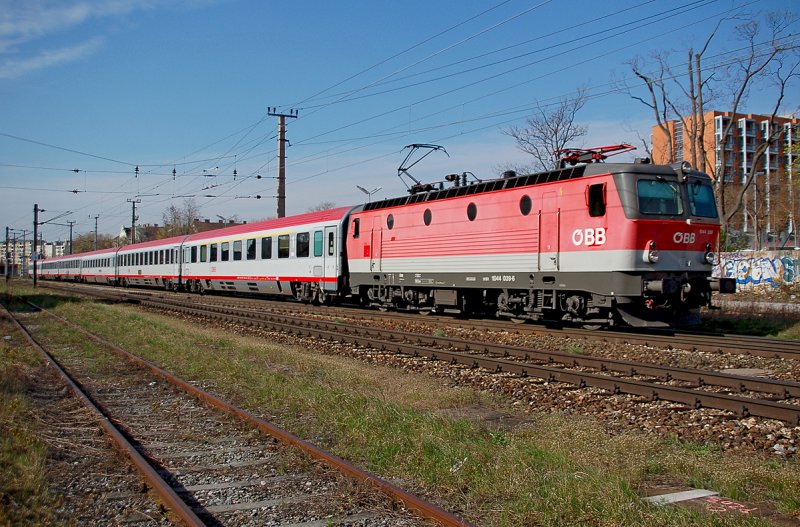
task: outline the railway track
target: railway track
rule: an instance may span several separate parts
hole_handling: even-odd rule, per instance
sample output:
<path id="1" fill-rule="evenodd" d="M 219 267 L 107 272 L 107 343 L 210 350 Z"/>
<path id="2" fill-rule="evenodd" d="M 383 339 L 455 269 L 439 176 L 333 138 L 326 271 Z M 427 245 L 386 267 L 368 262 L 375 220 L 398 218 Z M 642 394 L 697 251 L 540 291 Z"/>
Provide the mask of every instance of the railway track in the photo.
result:
<path id="1" fill-rule="evenodd" d="M 40 312 L 26 314 L 27 323 L 9 314 L 22 333 L 62 374 L 73 391 L 95 413 L 100 424 L 137 468 L 162 502 L 186 525 L 288 525 L 310 527 L 336 525 L 387 525 L 410 526 L 438 524 L 446 526 L 469 525 L 446 511 L 326 452 L 284 431 L 248 412 L 230 404 L 46 310 L 34 306 Z M 109 356 L 102 359 L 82 357 L 69 353 L 48 351 L 45 337 L 37 336 L 41 316 L 51 316 L 64 326 L 89 338 L 107 350 Z"/>
<path id="2" fill-rule="evenodd" d="M 539 324 L 516 324 L 509 321 L 480 319 L 461 319 L 450 316 L 422 315 L 397 312 L 381 312 L 342 306 L 314 306 L 282 300 L 254 299 L 218 296 L 200 297 L 189 295 L 146 290 L 110 290 L 103 286 L 91 287 L 61 284 L 57 285 L 47 283 L 47 287 L 62 287 L 96 291 L 95 294 L 109 298 L 119 298 L 119 293 L 132 300 L 155 297 L 164 298 L 197 298 L 199 303 L 204 298 L 213 298 L 214 305 L 227 305 L 233 307 L 242 307 L 288 314 L 331 316 L 349 316 L 368 319 L 399 321 L 418 321 L 422 319 L 426 322 L 444 326 L 502 332 L 514 332 L 522 334 L 568 338 L 578 341 L 593 341 L 614 344 L 627 344 L 702 352 L 739 354 L 758 357 L 800 360 L 800 341 L 730 334 L 698 332 L 679 330 L 641 330 L 625 329 L 589 330 L 567 327 L 550 327 Z"/>
<path id="3" fill-rule="evenodd" d="M 548 382 L 564 382 L 580 387 L 597 387 L 613 394 L 621 393 L 680 403 L 689 408 L 712 408 L 729 411 L 740 417 L 754 416 L 780 420 L 795 426 L 800 424 L 800 382 L 756 378 L 710 371 L 670 367 L 640 362 L 585 356 L 489 343 L 481 343 L 448 337 L 437 337 L 391 330 L 365 327 L 305 317 L 266 312 L 248 307 L 212 304 L 198 297 L 177 298 L 171 295 L 135 295 L 139 303 L 149 307 L 201 317 L 219 319 L 247 326 L 257 326 L 298 335 L 338 341 L 416 357 L 423 357 L 495 372 L 505 372 L 524 377 L 536 377 Z"/>

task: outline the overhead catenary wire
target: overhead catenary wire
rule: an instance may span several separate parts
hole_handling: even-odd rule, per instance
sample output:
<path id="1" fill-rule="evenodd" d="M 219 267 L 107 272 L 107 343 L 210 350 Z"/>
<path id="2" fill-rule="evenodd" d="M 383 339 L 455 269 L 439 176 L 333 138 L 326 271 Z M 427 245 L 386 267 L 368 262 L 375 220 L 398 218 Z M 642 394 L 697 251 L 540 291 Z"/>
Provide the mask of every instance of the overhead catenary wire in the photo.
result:
<path id="1" fill-rule="evenodd" d="M 165 174 L 163 170 L 158 170 L 158 166 L 168 166 L 168 163 L 157 165 L 148 165 L 143 163 L 138 166 L 149 169 L 141 173 L 140 178 L 163 177 L 165 181 L 157 181 L 151 185 L 143 185 L 139 192 L 146 193 L 154 188 L 157 190 L 167 185 L 167 179 L 171 178 L 171 175 Z M 465 118 L 458 120 L 442 120 L 438 123 L 431 123 L 427 126 L 420 126 L 408 130 L 415 132 L 421 130 L 428 130 L 443 129 L 456 123 L 463 123 L 472 122 L 476 120 L 486 120 L 492 117 L 488 117 L 489 113 L 485 113 L 480 115 L 470 114 L 463 117 Z M 239 135 L 231 134 L 224 139 L 238 138 L 234 146 L 229 147 L 227 151 L 233 153 L 241 160 L 244 156 L 241 154 L 245 151 L 241 148 L 246 146 L 246 136 L 241 138 L 241 133 L 244 133 L 248 127 L 239 130 Z M 382 137 L 397 137 L 401 134 L 400 130 L 378 134 L 363 134 L 357 141 L 365 141 Z M 194 185 L 190 182 L 193 178 L 200 177 L 187 172 L 183 180 L 187 185 L 186 191 L 198 186 L 200 185 Z M 435 112 L 426 113 L 416 118 L 416 115 L 414 122 L 422 122 L 423 119 L 430 119 L 438 113 L 443 113 L 442 109 Z M 307 139 L 304 144 L 302 139 L 295 140 L 295 145 L 300 146 L 312 146 L 315 144 L 328 144 L 328 142 L 319 142 L 315 143 Z M 349 151 L 342 148 L 337 149 L 324 153 L 321 157 L 329 157 L 337 155 L 339 153 Z M 450 107 L 453 108 L 465 104 L 464 101 L 459 102 L 457 101 Z M 542 78 L 542 75 L 532 79 L 528 79 L 524 82 L 534 82 Z M 498 91 L 491 91 L 481 97 L 490 97 Z M 294 161 L 290 166 L 297 166 L 302 160 L 302 158 Z M 343 142 L 348 142 L 351 140 L 339 139 L 334 144 L 340 144 Z M 343 128 L 337 128 L 336 133 L 340 132 Z M 271 155 L 267 152 L 259 155 Z M 393 147 L 392 152 L 396 152 L 396 147 Z M 226 185 L 233 186 L 232 181 Z M 258 121 L 252 125 L 247 126 L 253 126 L 258 124 Z M 175 191 L 174 194 L 184 194 Z M 221 198 L 214 198 L 219 202 Z M 346 164 L 347 167 L 352 166 L 351 164 Z M 407 105 L 402 108 L 409 108 Z M 243 184 L 240 182 L 237 187 Z M 127 166 L 133 166 L 131 163 Z M 369 160 L 376 159 L 374 157 Z M 550 73 L 551 75 L 557 73 Z M 118 162 L 118 160 L 112 160 Z M 247 175 L 253 175 L 252 173 Z M 298 179 L 300 182 L 302 179 Z M 161 195 L 161 197 L 167 195 Z M 331 172 L 332 170 L 326 171 Z M 474 101 L 475 99 L 470 99 Z M 154 170 L 149 170 L 151 168 Z M 224 176 L 228 177 L 229 175 Z"/>

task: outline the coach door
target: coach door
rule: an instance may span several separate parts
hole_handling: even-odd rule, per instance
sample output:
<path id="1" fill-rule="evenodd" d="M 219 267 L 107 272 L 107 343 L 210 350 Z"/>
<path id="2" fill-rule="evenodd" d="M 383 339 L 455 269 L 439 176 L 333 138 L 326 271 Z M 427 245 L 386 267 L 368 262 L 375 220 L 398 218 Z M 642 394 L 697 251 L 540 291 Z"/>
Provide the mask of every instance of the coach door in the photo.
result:
<path id="1" fill-rule="evenodd" d="M 558 195 L 554 191 L 543 195 L 542 209 L 539 216 L 540 220 L 539 267 L 541 271 L 557 271 L 559 268 L 559 249 L 560 212 L 558 206 Z"/>
<path id="2" fill-rule="evenodd" d="M 327 226 L 324 230 L 323 252 L 324 262 L 324 277 L 328 279 L 336 279 L 338 276 L 338 245 L 336 235 L 338 226 Z M 332 283 L 335 288 L 335 281 Z"/>

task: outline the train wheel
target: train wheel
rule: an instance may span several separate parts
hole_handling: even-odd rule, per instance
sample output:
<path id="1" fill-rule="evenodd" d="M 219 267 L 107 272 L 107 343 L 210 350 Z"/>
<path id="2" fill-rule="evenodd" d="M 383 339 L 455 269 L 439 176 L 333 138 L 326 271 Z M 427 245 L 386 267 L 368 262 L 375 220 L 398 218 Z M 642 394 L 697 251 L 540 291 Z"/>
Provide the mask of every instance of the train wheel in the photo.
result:
<path id="1" fill-rule="evenodd" d="M 319 287 L 317 291 L 317 300 L 320 305 L 331 305 L 331 295 L 326 292 L 322 287 Z"/>

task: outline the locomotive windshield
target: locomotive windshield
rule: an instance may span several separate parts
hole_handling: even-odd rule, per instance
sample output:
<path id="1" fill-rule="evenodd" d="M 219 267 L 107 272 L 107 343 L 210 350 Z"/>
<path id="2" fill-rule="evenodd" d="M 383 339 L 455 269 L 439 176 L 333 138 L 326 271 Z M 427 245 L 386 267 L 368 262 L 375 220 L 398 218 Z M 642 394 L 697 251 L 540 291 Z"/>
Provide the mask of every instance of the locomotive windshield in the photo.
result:
<path id="1" fill-rule="evenodd" d="M 692 215 L 696 216 L 714 218 L 718 216 L 713 190 L 710 184 L 702 182 L 699 180 L 694 180 L 688 186 L 689 201 Z"/>
<path id="2" fill-rule="evenodd" d="M 683 209 L 679 184 L 673 182 L 669 182 L 659 179 L 640 179 L 637 183 L 637 189 L 639 209 L 642 214 L 675 215 L 679 215 L 683 214 Z"/>

